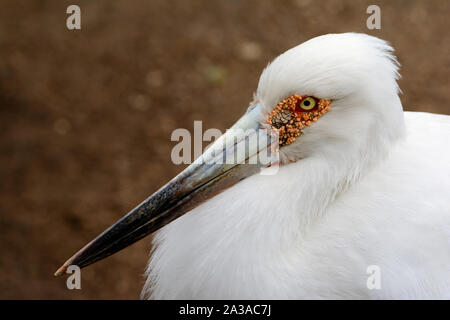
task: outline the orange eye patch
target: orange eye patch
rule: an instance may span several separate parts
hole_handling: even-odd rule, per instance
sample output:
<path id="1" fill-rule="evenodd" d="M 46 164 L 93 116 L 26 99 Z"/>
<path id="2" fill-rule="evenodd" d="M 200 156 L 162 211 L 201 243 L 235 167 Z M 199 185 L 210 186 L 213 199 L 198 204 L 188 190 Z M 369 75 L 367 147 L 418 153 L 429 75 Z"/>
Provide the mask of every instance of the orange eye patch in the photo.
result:
<path id="1" fill-rule="evenodd" d="M 302 129 L 319 119 L 319 118 L 330 110 L 330 106 L 331 100 L 318 99 L 314 97 L 303 97 L 299 95 L 293 95 L 285 99 L 281 100 L 268 116 L 267 123 L 271 125 L 273 130 L 277 130 L 279 137 L 279 146 L 289 145 L 296 140 L 296 138 L 302 134 Z"/>

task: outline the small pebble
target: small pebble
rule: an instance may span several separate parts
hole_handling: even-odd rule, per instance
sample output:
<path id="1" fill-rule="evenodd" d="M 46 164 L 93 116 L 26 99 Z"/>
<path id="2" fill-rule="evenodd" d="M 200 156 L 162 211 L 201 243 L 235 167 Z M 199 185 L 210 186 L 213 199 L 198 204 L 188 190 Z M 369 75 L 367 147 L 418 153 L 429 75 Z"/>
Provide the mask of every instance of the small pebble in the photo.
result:
<path id="1" fill-rule="evenodd" d="M 70 123 L 67 119 L 63 118 L 58 118 L 54 123 L 53 127 L 55 132 L 61 135 L 65 135 L 69 132 L 71 128 L 71 124 Z"/>

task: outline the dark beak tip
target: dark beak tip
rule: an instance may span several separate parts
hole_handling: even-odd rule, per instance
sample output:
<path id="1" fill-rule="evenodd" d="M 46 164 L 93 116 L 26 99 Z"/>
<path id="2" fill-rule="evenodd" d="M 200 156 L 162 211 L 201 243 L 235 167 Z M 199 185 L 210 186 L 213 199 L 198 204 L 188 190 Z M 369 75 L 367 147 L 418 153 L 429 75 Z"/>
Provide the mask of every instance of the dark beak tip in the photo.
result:
<path id="1" fill-rule="evenodd" d="M 60 276 L 65 273 L 68 267 L 68 265 L 66 265 L 66 263 L 60 267 L 54 274 L 55 277 Z"/>
<path id="2" fill-rule="evenodd" d="M 77 257 L 77 254 L 76 254 L 73 256 L 68 260 L 61 266 L 58 268 L 54 274 L 55 277 L 60 276 L 66 273 L 67 269 L 72 265 L 77 263 L 74 263 Z"/>

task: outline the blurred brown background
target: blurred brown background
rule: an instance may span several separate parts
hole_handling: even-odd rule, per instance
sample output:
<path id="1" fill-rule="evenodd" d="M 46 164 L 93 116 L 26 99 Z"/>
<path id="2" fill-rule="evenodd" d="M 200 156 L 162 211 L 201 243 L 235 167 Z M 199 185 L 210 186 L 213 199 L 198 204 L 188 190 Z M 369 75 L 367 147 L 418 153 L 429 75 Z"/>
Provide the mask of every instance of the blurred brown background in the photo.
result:
<path id="1" fill-rule="evenodd" d="M 449 1 L 398 0 L 394 1 L 314 1 L 310 0 L 276 1 L 211 0 L 159 1 L 58 1 L 0 0 L 0 298 L 88 299 L 137 299 L 144 280 L 143 273 L 148 259 L 151 239 L 147 238 L 116 255 L 82 271 L 82 290 L 69 291 L 65 285 L 65 277 L 53 278 L 53 271 L 78 249 L 145 198 L 182 169 L 171 163 L 170 152 L 175 143 L 170 141 L 170 134 L 176 128 L 192 129 L 194 120 L 203 120 L 203 128 L 226 129 L 243 113 L 255 90 L 260 73 L 269 61 L 287 49 L 317 35 L 350 31 L 365 32 L 391 41 L 402 64 L 401 96 L 405 109 L 450 114 L 450 98 L 448 80 L 450 76 Z M 81 6 L 82 30 L 70 32 L 66 27 L 66 6 L 76 3 Z M 382 30 L 366 29 L 366 8 L 370 3 L 381 6 Z"/>

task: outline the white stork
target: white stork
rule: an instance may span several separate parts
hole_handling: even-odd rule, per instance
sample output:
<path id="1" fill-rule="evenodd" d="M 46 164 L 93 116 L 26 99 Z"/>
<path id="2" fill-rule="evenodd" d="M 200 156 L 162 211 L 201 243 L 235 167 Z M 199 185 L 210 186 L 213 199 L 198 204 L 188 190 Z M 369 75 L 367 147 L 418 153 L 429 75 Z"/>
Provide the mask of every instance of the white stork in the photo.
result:
<path id="1" fill-rule="evenodd" d="M 153 253 L 147 271 L 148 278 L 142 296 L 157 299 L 191 298 L 196 299 L 365 299 L 450 298 L 450 116 L 403 111 L 398 94 L 398 64 L 391 48 L 385 41 L 364 34 L 346 33 L 320 36 L 291 49 L 279 56 L 262 72 L 252 105 L 233 128 L 260 129 L 258 135 L 271 129 L 280 134 L 279 165 L 277 174 L 259 174 L 255 167 L 244 162 L 268 149 L 268 145 L 252 147 L 236 164 L 194 163 L 67 261 L 56 273 L 61 274 L 71 263 L 82 267 L 108 256 L 164 226 L 156 233 Z M 227 133 L 200 157 L 210 159 L 213 152 L 238 153 L 232 145 L 222 146 Z M 378 286 L 372 287 L 367 282 L 372 275 L 378 277 Z M 249 137 L 242 135 L 236 145 Z"/>

